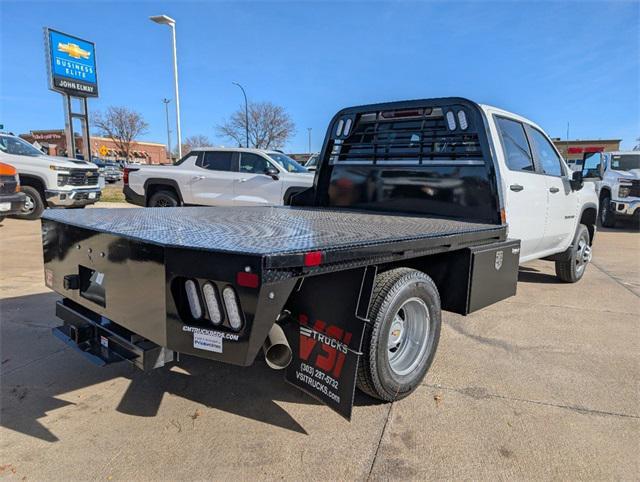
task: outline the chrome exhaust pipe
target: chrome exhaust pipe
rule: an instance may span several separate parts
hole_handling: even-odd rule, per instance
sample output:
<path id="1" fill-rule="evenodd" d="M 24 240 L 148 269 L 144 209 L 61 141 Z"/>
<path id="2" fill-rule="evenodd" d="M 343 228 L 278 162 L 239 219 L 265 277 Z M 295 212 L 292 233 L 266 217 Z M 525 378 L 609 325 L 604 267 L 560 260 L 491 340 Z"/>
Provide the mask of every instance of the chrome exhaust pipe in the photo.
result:
<path id="1" fill-rule="evenodd" d="M 263 346 L 266 362 L 269 367 L 277 370 L 286 368 L 292 360 L 292 351 L 282 328 L 276 323 L 274 323 Z"/>

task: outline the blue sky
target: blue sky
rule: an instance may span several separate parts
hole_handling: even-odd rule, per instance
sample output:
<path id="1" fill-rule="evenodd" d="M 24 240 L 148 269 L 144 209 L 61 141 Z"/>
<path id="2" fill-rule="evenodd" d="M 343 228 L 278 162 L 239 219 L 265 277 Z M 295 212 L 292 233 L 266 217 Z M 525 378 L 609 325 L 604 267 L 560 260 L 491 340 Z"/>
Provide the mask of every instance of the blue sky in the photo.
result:
<path id="1" fill-rule="evenodd" d="M 251 101 L 271 101 L 286 107 L 297 126 L 297 133 L 287 146 L 289 152 L 307 151 L 307 127 L 312 127 L 312 150 L 319 150 L 329 119 L 341 107 L 374 102 L 455 95 L 513 110 L 539 123 L 552 136 L 565 137 L 569 121 L 571 138 L 623 138 L 623 147 L 631 148 L 640 133 L 640 2 L 301 2 L 40 2 L 0 0 L 0 123 L 15 133 L 64 127 L 61 96 L 47 89 L 42 27 L 47 26 L 96 42 L 100 98 L 90 101 L 90 110 L 99 110 L 111 105 L 125 105 L 142 113 L 150 125 L 146 140 L 166 142 L 163 97 L 173 98 L 169 28 L 148 21 L 150 15 L 165 13 L 176 19 L 177 29 L 183 137 L 202 133 L 218 144 L 232 144 L 216 136 L 215 126 L 242 104 L 241 91 L 230 82 L 242 82 Z"/>

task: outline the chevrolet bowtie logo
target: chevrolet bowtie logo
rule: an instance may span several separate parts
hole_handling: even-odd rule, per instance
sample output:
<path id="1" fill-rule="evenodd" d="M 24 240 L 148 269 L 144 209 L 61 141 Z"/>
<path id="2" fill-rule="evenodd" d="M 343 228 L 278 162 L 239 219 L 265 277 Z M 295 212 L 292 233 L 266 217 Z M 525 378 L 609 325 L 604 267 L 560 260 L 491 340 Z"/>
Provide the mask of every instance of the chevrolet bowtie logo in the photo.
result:
<path id="1" fill-rule="evenodd" d="M 64 43 L 58 43 L 58 51 L 66 53 L 71 57 L 78 59 L 82 58 L 84 59 L 88 59 L 90 55 L 90 52 L 83 49 L 76 44 L 72 43 L 62 44 Z"/>

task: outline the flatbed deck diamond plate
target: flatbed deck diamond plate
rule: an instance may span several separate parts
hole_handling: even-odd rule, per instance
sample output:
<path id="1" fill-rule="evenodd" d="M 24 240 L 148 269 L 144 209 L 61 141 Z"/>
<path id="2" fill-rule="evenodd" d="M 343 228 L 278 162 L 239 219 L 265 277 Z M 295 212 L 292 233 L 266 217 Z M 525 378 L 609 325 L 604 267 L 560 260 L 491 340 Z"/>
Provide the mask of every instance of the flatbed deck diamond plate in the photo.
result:
<path id="1" fill-rule="evenodd" d="M 163 246 L 253 255 L 278 255 L 316 250 L 327 250 L 368 247 L 383 244 L 458 235 L 486 233 L 488 239 L 505 233 L 504 226 L 446 219 L 331 209 L 288 207 L 181 207 L 177 208 L 145 208 L 119 209 L 99 208 L 82 210 L 47 210 L 43 218 L 57 222 Z"/>

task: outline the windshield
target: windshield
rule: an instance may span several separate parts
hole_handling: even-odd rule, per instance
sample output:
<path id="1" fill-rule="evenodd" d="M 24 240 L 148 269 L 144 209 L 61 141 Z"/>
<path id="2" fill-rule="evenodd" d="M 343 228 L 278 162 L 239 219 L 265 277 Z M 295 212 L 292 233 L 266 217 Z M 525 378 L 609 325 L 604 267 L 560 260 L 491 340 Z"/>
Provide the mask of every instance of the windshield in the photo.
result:
<path id="1" fill-rule="evenodd" d="M 635 169 L 640 169 L 640 154 L 629 154 L 619 155 L 615 154 L 611 156 L 611 167 L 613 170 L 624 171 L 629 171 Z"/>
<path id="2" fill-rule="evenodd" d="M 308 172 L 308 170 L 289 157 L 283 154 L 277 153 L 268 153 L 268 156 L 289 172 L 298 173 L 304 173 Z"/>
<path id="3" fill-rule="evenodd" d="M 0 150 L 5 153 L 9 154 L 36 157 L 43 156 L 43 153 L 24 140 L 14 136 L 0 135 Z"/>

